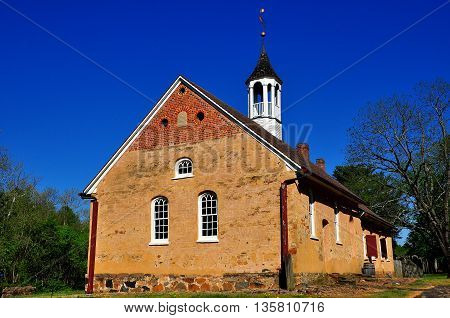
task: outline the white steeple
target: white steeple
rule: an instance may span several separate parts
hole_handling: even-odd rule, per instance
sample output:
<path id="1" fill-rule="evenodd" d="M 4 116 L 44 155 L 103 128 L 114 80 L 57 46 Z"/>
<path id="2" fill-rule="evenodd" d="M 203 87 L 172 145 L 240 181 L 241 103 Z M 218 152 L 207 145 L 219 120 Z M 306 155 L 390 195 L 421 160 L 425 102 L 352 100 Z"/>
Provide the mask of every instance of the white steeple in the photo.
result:
<path id="1" fill-rule="evenodd" d="M 281 107 L 281 89 L 282 81 L 275 72 L 271 65 L 263 44 L 258 62 L 254 70 L 247 80 L 246 84 L 248 88 L 248 114 L 249 118 L 255 121 L 277 138 L 282 140 Z"/>

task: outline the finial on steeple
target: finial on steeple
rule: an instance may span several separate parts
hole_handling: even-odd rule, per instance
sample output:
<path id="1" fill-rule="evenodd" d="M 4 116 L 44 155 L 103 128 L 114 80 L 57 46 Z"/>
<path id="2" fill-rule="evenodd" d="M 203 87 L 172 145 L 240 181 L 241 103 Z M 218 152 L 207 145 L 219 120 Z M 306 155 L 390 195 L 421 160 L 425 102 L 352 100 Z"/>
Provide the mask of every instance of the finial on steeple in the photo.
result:
<path id="1" fill-rule="evenodd" d="M 264 42 L 264 37 L 266 36 L 265 27 L 265 23 L 263 18 L 263 14 L 265 11 L 264 7 L 263 9 L 262 7 L 259 12 L 260 13 L 259 16 L 259 20 L 261 24 L 262 29 L 261 36 L 263 40 L 263 44 Z"/>

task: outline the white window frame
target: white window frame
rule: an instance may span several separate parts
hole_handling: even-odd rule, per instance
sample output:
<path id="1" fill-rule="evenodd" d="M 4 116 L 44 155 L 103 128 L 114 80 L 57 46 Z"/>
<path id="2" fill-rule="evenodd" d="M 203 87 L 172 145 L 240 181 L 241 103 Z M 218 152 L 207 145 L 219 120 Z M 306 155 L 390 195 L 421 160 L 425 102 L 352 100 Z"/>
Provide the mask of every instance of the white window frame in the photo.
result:
<path id="1" fill-rule="evenodd" d="M 170 217 L 169 210 L 169 202 L 167 198 L 163 196 L 159 196 L 155 198 L 154 198 L 151 203 L 151 241 L 150 239 L 149 245 L 168 245 L 169 243 L 169 232 L 170 226 L 169 221 Z M 156 239 L 155 224 L 156 226 L 155 209 L 155 205 L 158 200 L 165 200 L 167 205 L 167 239 Z"/>
<path id="2" fill-rule="evenodd" d="M 310 229 L 310 239 L 317 240 L 318 240 L 317 236 L 316 235 L 315 212 L 315 202 L 314 195 L 312 191 L 310 191 L 308 196 L 309 200 L 309 206 L 308 204 L 309 209 Z"/>
<path id="3" fill-rule="evenodd" d="M 340 213 L 338 205 L 335 202 L 334 211 L 334 216 L 335 234 L 336 244 L 341 245 L 342 245 L 341 239 L 340 236 Z"/>
<path id="4" fill-rule="evenodd" d="M 193 163 L 191 159 L 189 158 L 184 157 L 177 160 L 177 161 L 175 165 L 175 176 L 176 177 L 172 178 L 173 180 L 178 179 L 190 178 L 194 176 L 193 173 Z M 186 173 L 180 174 L 179 171 L 180 165 L 186 161 L 190 162 L 191 166 L 191 171 L 190 173 Z"/>
<path id="5" fill-rule="evenodd" d="M 218 211 L 219 213 L 218 204 L 218 197 L 216 193 L 212 191 L 206 191 L 204 192 L 198 196 L 198 238 L 197 242 L 200 243 L 215 243 L 219 242 L 218 236 L 219 230 L 219 224 Z M 209 236 L 203 236 L 203 231 L 202 233 L 203 227 L 202 216 L 202 200 L 205 195 L 212 195 L 215 197 L 216 205 L 217 227 L 217 235 Z"/>

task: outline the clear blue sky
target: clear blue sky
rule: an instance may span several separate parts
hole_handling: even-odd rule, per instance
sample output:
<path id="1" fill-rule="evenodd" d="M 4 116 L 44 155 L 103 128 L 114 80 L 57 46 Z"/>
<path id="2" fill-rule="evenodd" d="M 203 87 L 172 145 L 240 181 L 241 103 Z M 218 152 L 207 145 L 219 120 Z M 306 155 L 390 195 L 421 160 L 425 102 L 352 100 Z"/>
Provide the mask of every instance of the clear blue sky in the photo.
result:
<path id="1" fill-rule="evenodd" d="M 421 18 L 446 1 L 191 1 L 48 1 L 5 0 L 12 6 L 138 89 L 155 101 L 179 74 L 185 75 L 246 114 L 247 98 L 244 82 L 256 63 L 260 47 L 259 26 L 257 16 L 261 3 L 266 9 L 267 35 L 267 49 L 273 65 L 283 80 L 283 107 L 287 107 L 322 83 Z M 23 163 L 30 174 L 41 178 L 40 187 L 75 188 L 81 190 L 152 107 L 150 102 L 68 48 L 4 5 L 0 0 L 0 146 L 7 148 L 12 158 Z M 449 79 L 450 31 L 450 6 L 448 4 L 283 114 L 283 123 L 312 124 L 313 128 L 309 141 L 313 158 L 324 156 L 329 171 L 345 161 L 344 152 L 347 141 L 346 131 L 350 126 L 358 108 L 385 95 L 407 91 L 419 80 L 431 80 L 439 76 Z"/>

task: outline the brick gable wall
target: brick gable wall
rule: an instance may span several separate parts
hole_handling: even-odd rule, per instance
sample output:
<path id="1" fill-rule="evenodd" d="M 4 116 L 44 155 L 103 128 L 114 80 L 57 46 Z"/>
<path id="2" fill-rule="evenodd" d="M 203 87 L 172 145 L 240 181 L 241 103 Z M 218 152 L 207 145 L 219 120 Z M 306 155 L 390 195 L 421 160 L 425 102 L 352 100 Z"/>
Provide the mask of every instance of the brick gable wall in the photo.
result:
<path id="1" fill-rule="evenodd" d="M 132 144 L 128 151 L 141 150 L 148 150 L 157 149 L 162 147 L 188 143 L 197 143 L 206 140 L 217 139 L 234 135 L 243 131 L 238 126 L 218 111 L 212 106 L 195 93 L 181 84 L 169 98 L 136 140 Z M 204 119 L 200 120 L 196 117 L 199 112 L 204 113 Z M 186 123 L 182 114 L 180 119 L 178 117 L 181 112 L 186 112 Z M 167 127 L 161 123 L 165 118 L 168 122 Z M 180 92 L 184 89 L 184 93 Z"/>

